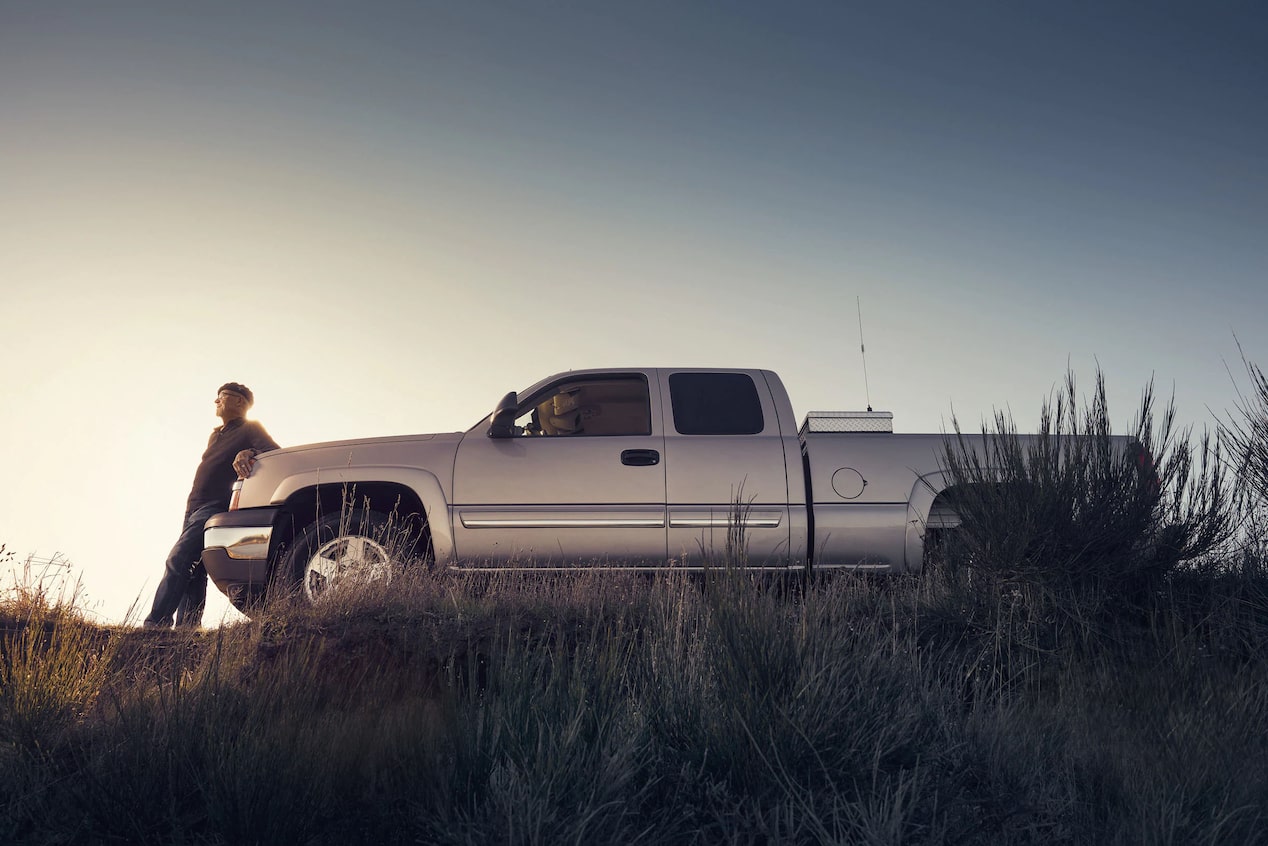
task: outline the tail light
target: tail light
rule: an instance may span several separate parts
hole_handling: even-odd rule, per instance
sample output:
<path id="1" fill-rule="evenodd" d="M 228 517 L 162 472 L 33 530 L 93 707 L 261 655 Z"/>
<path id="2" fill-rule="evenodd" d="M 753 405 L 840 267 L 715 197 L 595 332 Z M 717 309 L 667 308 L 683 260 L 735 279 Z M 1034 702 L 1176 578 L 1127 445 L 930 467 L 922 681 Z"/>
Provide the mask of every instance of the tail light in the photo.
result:
<path id="1" fill-rule="evenodd" d="M 233 482 L 231 498 L 228 509 L 230 511 L 238 510 L 241 491 L 243 484 L 243 479 L 238 479 Z"/>

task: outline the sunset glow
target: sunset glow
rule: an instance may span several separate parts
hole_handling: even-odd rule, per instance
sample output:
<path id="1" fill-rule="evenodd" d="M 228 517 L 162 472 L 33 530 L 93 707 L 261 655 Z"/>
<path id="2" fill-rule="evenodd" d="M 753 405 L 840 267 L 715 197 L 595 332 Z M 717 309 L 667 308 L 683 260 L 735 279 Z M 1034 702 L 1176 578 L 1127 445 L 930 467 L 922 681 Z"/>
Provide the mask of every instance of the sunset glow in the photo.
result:
<path id="1" fill-rule="evenodd" d="M 896 431 L 941 431 L 954 411 L 969 428 L 999 407 L 1033 427 L 1040 404 L 1071 366 L 1089 387 L 1098 364 L 1108 378 L 1112 413 L 1126 427 L 1146 381 L 1177 397 L 1181 420 L 1202 428 L 1234 405 L 1239 339 L 1250 358 L 1268 367 L 1268 129 L 1261 100 L 1268 87 L 1263 14 L 1255 7 L 1128 8 L 928 5 L 915 14 L 836 4 L 553 4 L 379 3 L 342 7 L 225 2 L 187 15 L 166 4 L 3 4 L 0 22 L 0 387 L 6 400 L 0 436 L 9 473 L 0 500 L 0 541 L 20 555 L 64 553 L 102 617 L 119 621 L 135 598 L 147 605 L 179 525 L 194 468 L 215 421 L 210 399 L 221 382 L 239 380 L 255 391 L 254 417 L 283 445 L 366 435 L 466 430 L 508 392 L 564 369 L 629 365 L 768 367 L 782 374 L 798 412 L 866 406 L 856 307 L 861 303 L 871 404 L 894 413 Z"/>

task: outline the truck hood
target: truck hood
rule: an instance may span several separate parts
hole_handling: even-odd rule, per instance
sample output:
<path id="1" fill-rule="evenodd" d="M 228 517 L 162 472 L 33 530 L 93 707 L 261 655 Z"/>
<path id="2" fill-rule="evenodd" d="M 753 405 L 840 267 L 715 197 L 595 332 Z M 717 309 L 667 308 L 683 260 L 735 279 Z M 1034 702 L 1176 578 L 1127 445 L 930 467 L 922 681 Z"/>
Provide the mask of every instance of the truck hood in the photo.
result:
<path id="1" fill-rule="evenodd" d="M 359 468 L 376 468 L 369 476 L 381 479 L 384 468 L 404 468 L 433 475 L 447 495 L 451 489 L 455 456 L 464 433 L 407 435 L 352 439 L 291 446 L 261 454 L 257 460 L 250 477 L 244 481 L 239 500 L 239 508 L 256 507 L 279 503 L 297 489 L 314 484 L 354 481 L 366 475 Z"/>
<path id="2" fill-rule="evenodd" d="M 413 442 L 426 442 L 433 441 L 458 443 L 464 435 L 460 432 L 436 434 L 419 434 L 350 439 L 313 443 L 280 448 L 265 454 L 270 458 L 287 454 L 292 454 L 314 450 L 359 448 L 385 444 L 405 444 Z"/>

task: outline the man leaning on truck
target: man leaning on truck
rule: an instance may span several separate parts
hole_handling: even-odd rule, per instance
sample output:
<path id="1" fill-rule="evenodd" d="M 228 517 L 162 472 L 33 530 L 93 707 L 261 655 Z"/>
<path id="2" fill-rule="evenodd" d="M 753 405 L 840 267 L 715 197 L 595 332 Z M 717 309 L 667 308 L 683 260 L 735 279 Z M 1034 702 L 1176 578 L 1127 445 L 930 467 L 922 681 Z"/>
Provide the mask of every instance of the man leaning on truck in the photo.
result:
<path id="1" fill-rule="evenodd" d="M 195 628 L 200 625 L 205 605 L 208 576 L 201 563 L 204 524 L 212 515 L 228 510 L 234 479 L 248 476 L 256 453 L 279 448 L 277 444 L 258 421 L 246 420 L 246 413 L 253 403 L 253 394 L 245 385 L 230 381 L 219 388 L 215 400 L 215 412 L 222 422 L 212 433 L 195 474 L 179 538 L 170 553 L 149 614 L 144 621 L 144 628 L 170 628 L 175 617 L 175 626 Z"/>

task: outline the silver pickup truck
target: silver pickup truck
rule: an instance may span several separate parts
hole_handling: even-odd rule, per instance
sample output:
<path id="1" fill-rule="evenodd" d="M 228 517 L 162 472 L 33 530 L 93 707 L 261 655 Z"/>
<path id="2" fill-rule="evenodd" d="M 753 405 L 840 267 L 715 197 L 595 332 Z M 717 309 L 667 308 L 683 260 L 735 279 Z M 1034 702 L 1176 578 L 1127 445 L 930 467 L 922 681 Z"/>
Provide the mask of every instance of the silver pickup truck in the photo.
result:
<path id="1" fill-rule="evenodd" d="M 724 556 L 753 568 L 851 568 L 905 573 L 921 569 L 927 532 L 956 525 L 956 516 L 938 496 L 946 487 L 939 459 L 946 441 L 940 434 L 894 434 L 888 412 L 813 412 L 798 426 L 786 390 L 776 373 L 767 370 L 638 368 L 570 371 L 505 396 L 493 413 L 464 433 L 393 436 L 296 446 L 262 454 L 229 510 L 207 521 L 202 559 L 214 583 L 241 609 L 250 606 L 267 588 L 300 590 L 313 599 L 344 580 L 386 578 L 397 563 L 412 558 L 447 568 L 554 569 L 584 567 L 699 568 L 715 564 Z"/>

